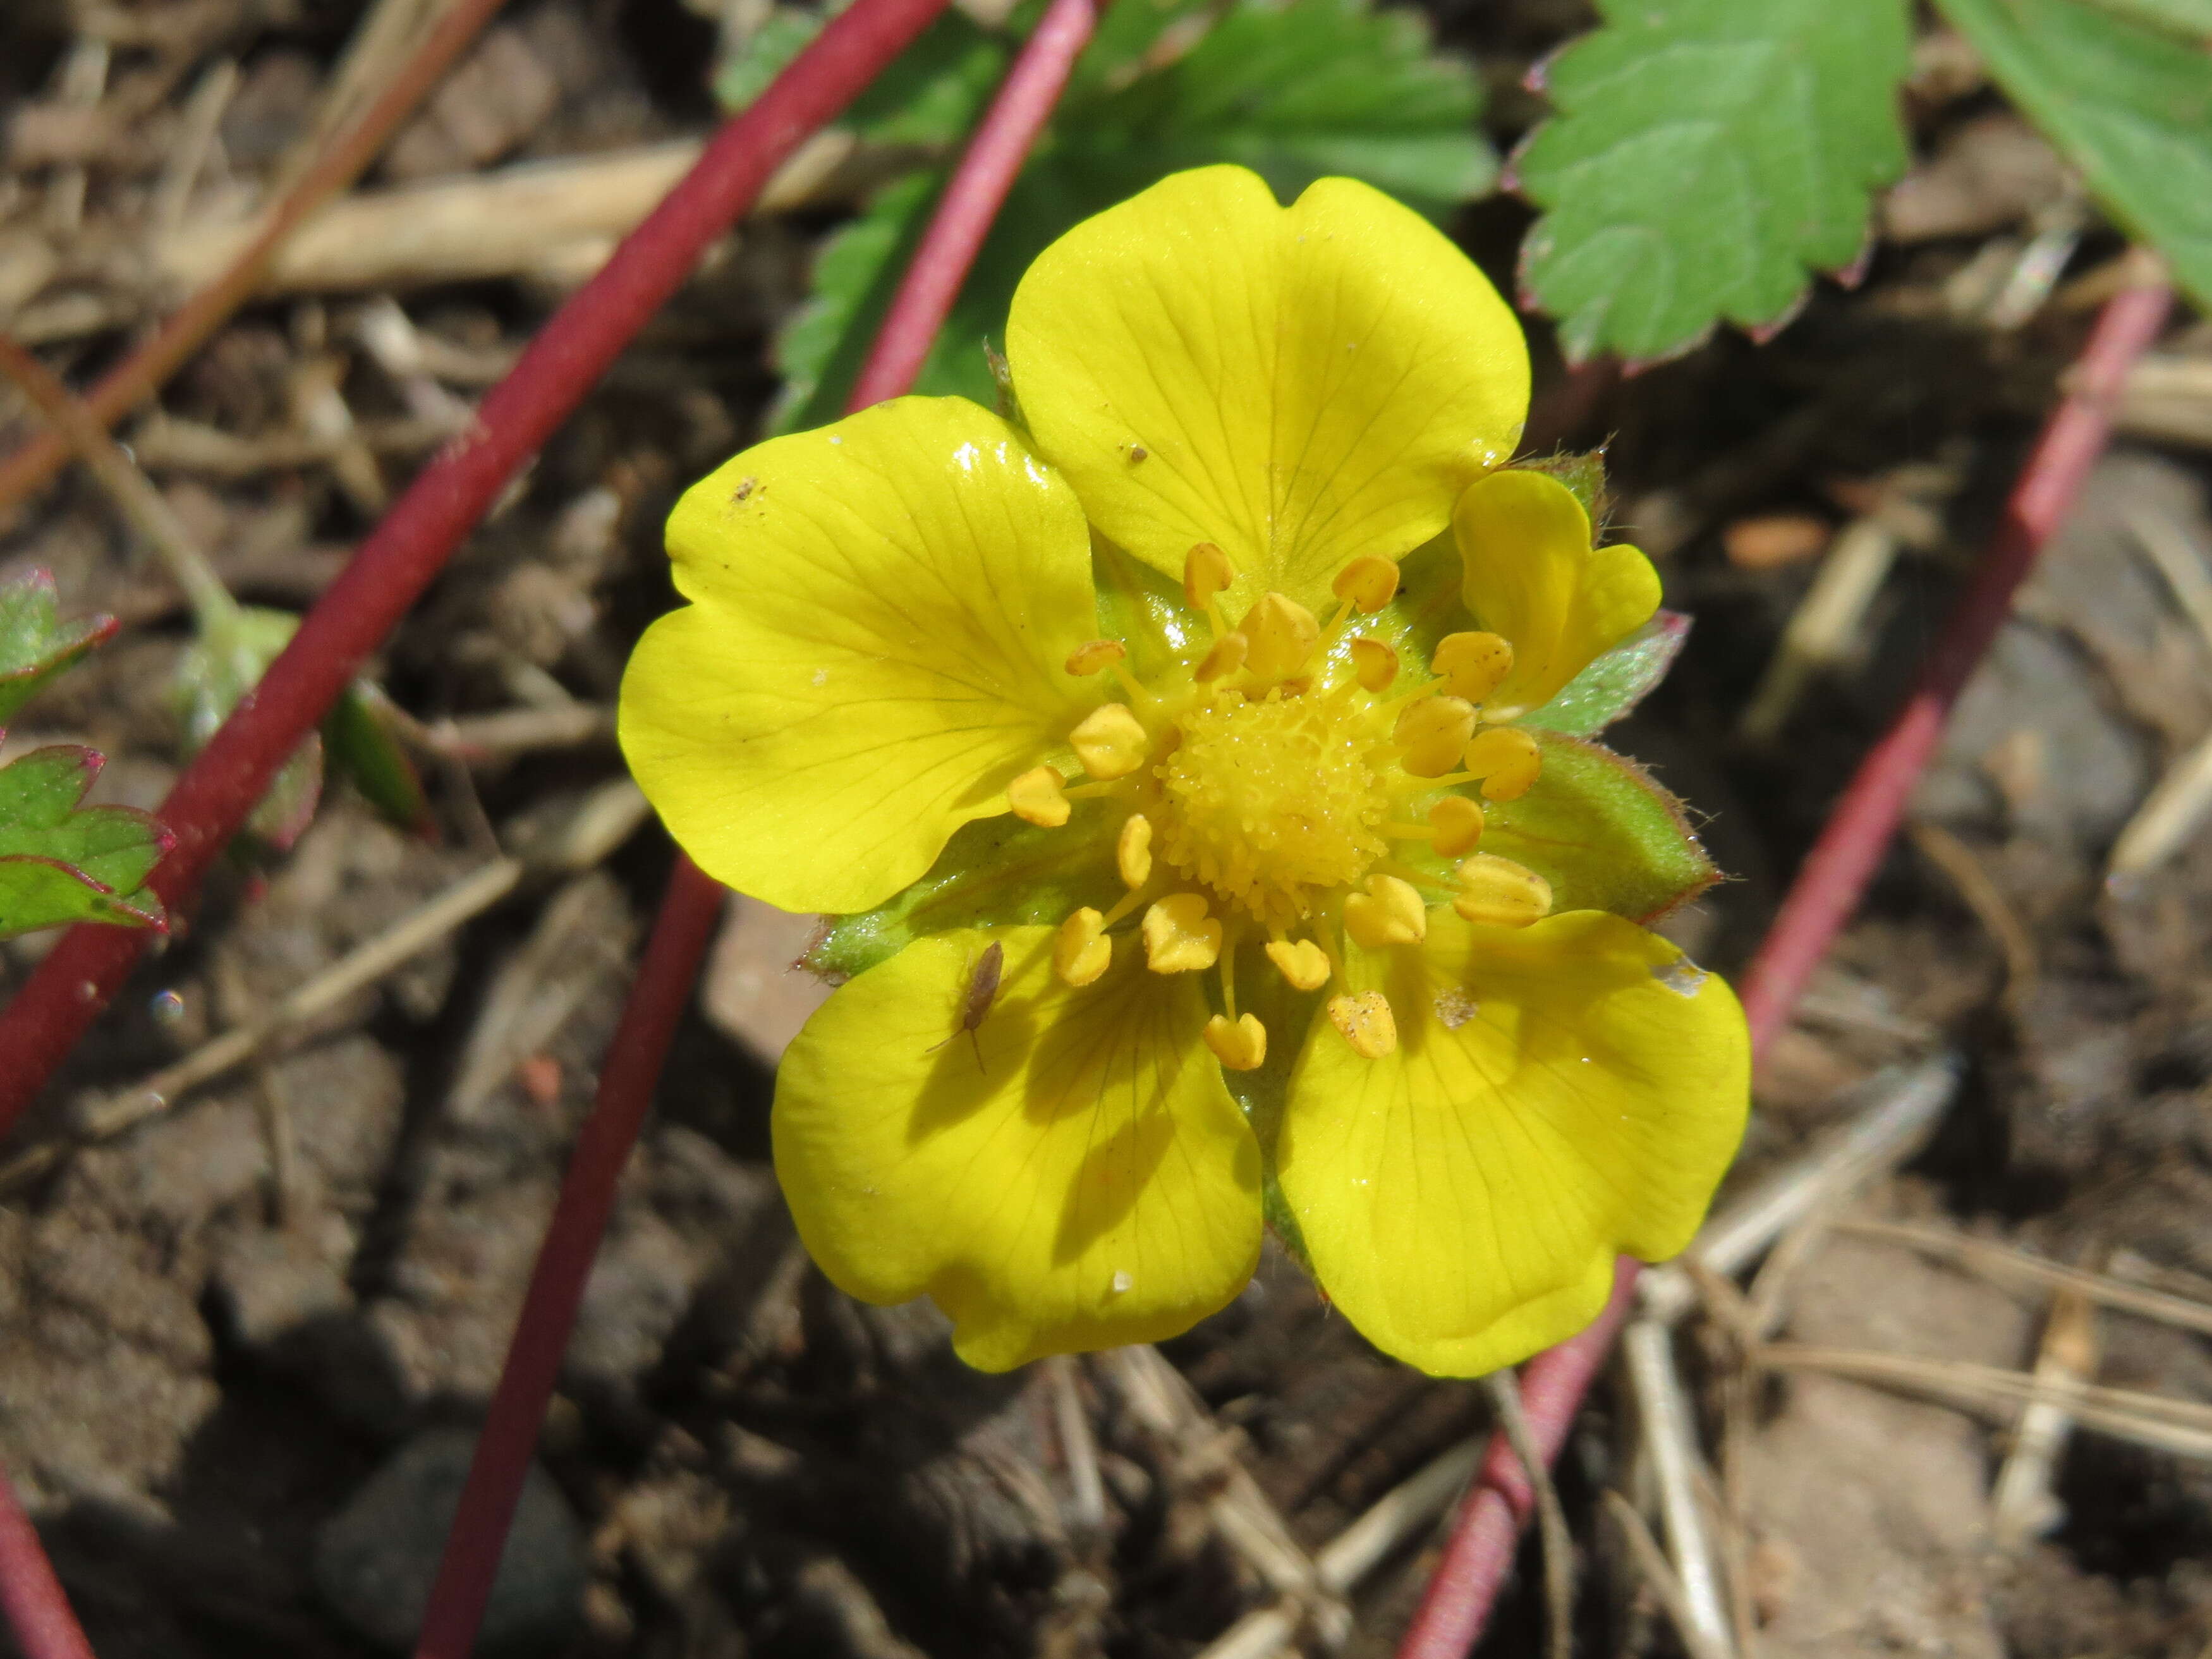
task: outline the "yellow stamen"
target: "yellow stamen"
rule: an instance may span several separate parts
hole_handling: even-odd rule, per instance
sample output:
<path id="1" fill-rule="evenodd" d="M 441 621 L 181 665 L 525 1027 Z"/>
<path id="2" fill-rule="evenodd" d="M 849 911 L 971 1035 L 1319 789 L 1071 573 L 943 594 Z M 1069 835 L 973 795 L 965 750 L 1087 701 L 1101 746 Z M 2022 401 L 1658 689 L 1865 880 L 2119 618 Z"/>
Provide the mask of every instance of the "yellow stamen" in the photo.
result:
<path id="1" fill-rule="evenodd" d="M 1474 731 L 1474 712 L 1468 702 L 1452 696 L 1433 696 L 1412 703 L 1397 719 L 1393 738 L 1403 751 L 1400 762 L 1405 771 L 1416 776 L 1436 777 L 1454 767 Z"/>
<path id="2" fill-rule="evenodd" d="M 1485 818 L 1480 805 L 1462 796 L 1450 795 L 1435 803 L 1429 811 L 1430 836 L 1435 853 L 1443 857 L 1457 858 L 1474 849 L 1485 829 Z"/>
<path id="3" fill-rule="evenodd" d="M 1115 779 L 1127 775 L 1141 765 L 1151 744 L 1143 725 L 1125 704 L 1108 702 L 1093 710 L 1070 734 L 1070 742 L 1086 772 L 1096 779 Z"/>
<path id="4" fill-rule="evenodd" d="M 1151 905 L 1140 926 L 1150 970 L 1163 974 L 1202 970 L 1213 965 L 1218 957 L 1223 936 L 1222 921 L 1209 915 L 1206 896 L 1194 891 L 1169 895 Z"/>
<path id="5" fill-rule="evenodd" d="M 1526 927 L 1548 915 L 1553 901 L 1550 884 L 1541 875 L 1510 860 L 1480 852 L 1461 864 L 1454 874 L 1458 890 L 1452 908 L 1467 921 L 1481 925 L 1515 927 Z"/>
<path id="6" fill-rule="evenodd" d="M 1199 611 L 1209 611 L 1213 596 L 1229 587 L 1234 580 L 1234 571 L 1224 551 L 1215 544 L 1206 542 L 1194 544 L 1187 555 L 1183 580 L 1184 592 L 1190 609 Z"/>
<path id="7" fill-rule="evenodd" d="M 1283 594 L 1271 592 L 1263 595 L 1250 610 L 1239 628 L 1249 641 L 1245 666 L 1255 680 L 1265 683 L 1287 679 L 1304 665 L 1320 638 L 1320 626 L 1311 611 Z"/>
<path id="8" fill-rule="evenodd" d="M 1267 945 L 1265 952 L 1286 981 L 1297 990 L 1310 992 L 1319 989 L 1330 977 L 1331 969 L 1328 957 L 1314 941 L 1310 939 L 1295 941 L 1276 940 Z"/>
<path id="9" fill-rule="evenodd" d="M 1132 814 L 1123 823 L 1117 840 L 1116 858 L 1119 872 L 1127 888 L 1140 888 L 1149 878 L 1152 865 L 1151 848 L 1153 826 L 1143 814 Z"/>
<path id="10" fill-rule="evenodd" d="M 1400 660 L 1396 650 L 1380 641 L 1364 635 L 1354 638 L 1350 643 L 1352 663 L 1358 684 L 1370 693 L 1379 695 L 1389 688 L 1399 672 Z"/>
<path id="11" fill-rule="evenodd" d="M 1376 990 L 1352 994 L 1340 994 L 1331 999 L 1327 1006 L 1330 1018 L 1355 1052 L 1368 1059 L 1379 1059 L 1390 1054 L 1396 1047 L 1397 1036 L 1394 1015 L 1385 995 Z"/>
<path id="12" fill-rule="evenodd" d="M 1510 801 L 1526 794 L 1541 773 L 1542 752 L 1535 739 L 1517 728 L 1492 725 L 1474 736 L 1466 747 L 1464 766 L 1468 774 L 1483 781 L 1482 793 L 1489 800 Z"/>
<path id="13" fill-rule="evenodd" d="M 1200 684 L 1207 683 L 1237 671 L 1245 663 L 1249 646 L 1248 636 L 1240 631 L 1230 631 L 1220 635 L 1196 670 L 1194 677 Z"/>
<path id="14" fill-rule="evenodd" d="M 1356 557 L 1340 571 L 1331 584 L 1334 595 L 1364 615 L 1381 610 L 1395 596 L 1400 583 L 1400 568 L 1395 562 L 1377 556 L 1369 555 Z"/>
<path id="15" fill-rule="evenodd" d="M 1041 827 L 1057 828 L 1067 823 L 1071 810 L 1060 773 L 1048 766 L 1040 766 L 1019 775 L 1007 787 L 1006 796 L 1012 811 L 1026 822 Z"/>
<path id="16" fill-rule="evenodd" d="M 1073 987 L 1086 986 L 1103 975 L 1111 960 L 1111 944 L 1103 935 L 1104 919 L 1096 908 L 1084 906 L 1063 921 L 1054 946 L 1054 967 L 1060 980 Z"/>
<path id="17" fill-rule="evenodd" d="M 1246 1013 L 1233 1021 L 1224 1014 L 1213 1014 L 1202 1030 L 1203 1040 L 1225 1068 L 1241 1071 L 1255 1070 L 1264 1062 L 1267 1048 L 1267 1030 L 1253 1014 Z"/>
<path id="18" fill-rule="evenodd" d="M 1446 690 L 1452 695 L 1479 704 L 1486 699 L 1510 672 L 1515 655 L 1510 643 L 1494 633 L 1467 630 L 1449 635 L 1440 641 L 1431 659 L 1431 671 L 1446 681 Z"/>
<path id="19" fill-rule="evenodd" d="M 1097 639 L 1078 647 L 1068 655 L 1065 664 L 1066 672 L 1073 676 L 1089 677 L 1127 657 L 1127 647 L 1121 641 L 1109 639 Z"/>
<path id="20" fill-rule="evenodd" d="M 1352 893 L 1343 901 L 1342 917 L 1346 932 L 1364 949 L 1374 950 L 1398 945 L 1419 943 L 1425 936 L 1425 907 L 1419 892 L 1408 882 L 1392 875 L 1370 875 L 1365 893 Z"/>

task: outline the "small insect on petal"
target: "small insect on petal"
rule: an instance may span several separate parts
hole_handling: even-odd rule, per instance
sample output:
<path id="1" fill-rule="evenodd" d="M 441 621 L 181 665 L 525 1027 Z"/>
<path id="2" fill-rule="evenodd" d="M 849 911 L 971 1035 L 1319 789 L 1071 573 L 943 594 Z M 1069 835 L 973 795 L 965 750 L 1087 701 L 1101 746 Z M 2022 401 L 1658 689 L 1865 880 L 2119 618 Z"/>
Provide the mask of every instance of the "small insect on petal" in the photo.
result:
<path id="1" fill-rule="evenodd" d="M 1481 781 L 1485 799 L 1509 802 L 1526 794 L 1541 774 L 1542 751 L 1534 738 L 1517 728 L 1496 726 L 1483 728 L 1466 746 L 1464 768 Z"/>
<path id="2" fill-rule="evenodd" d="M 1354 637 L 1349 643 L 1354 673 L 1362 687 L 1370 693 L 1379 695 L 1389 688 L 1397 676 L 1401 662 L 1395 650 L 1380 641 L 1364 635 Z"/>
<path id="3" fill-rule="evenodd" d="M 1377 990 L 1352 994 L 1342 994 L 1331 999 L 1327 1007 L 1330 1018 L 1354 1051 L 1367 1059 L 1379 1059 L 1390 1054 L 1396 1048 L 1397 1036 L 1393 1012 L 1384 994 Z"/>
<path id="4" fill-rule="evenodd" d="M 1234 571 L 1223 550 L 1215 543 L 1205 542 L 1194 544 L 1186 558 L 1183 584 L 1187 601 L 1193 611 L 1204 611 L 1212 598 L 1230 586 L 1234 579 Z"/>
<path id="5" fill-rule="evenodd" d="M 994 940 L 976 960 L 963 1000 L 961 1016 L 953 1033 L 926 1052 L 933 1053 L 963 1032 L 970 1036 L 979 1068 L 984 1065 L 978 1031 L 996 998 L 1003 970 L 1004 945 Z"/>
<path id="6" fill-rule="evenodd" d="M 1453 696 L 1430 696 L 1411 704 L 1399 715 L 1393 738 L 1403 751 L 1400 762 L 1406 771 L 1416 776 L 1436 777 L 1454 769 L 1474 730 L 1474 711 L 1468 702 Z"/>
<path id="7" fill-rule="evenodd" d="M 1212 1015 L 1201 1032 L 1204 1042 L 1226 1068 L 1240 1071 L 1254 1070 L 1264 1062 L 1267 1048 L 1266 1027 L 1249 1012 L 1242 1015 L 1233 1024 L 1224 1014 Z"/>
<path id="8" fill-rule="evenodd" d="M 1121 777 L 1136 769 L 1143 761 L 1150 744 L 1146 730 L 1127 705 L 1110 702 L 1093 710 L 1070 733 L 1070 742 L 1086 773 L 1095 779 L 1108 780 Z"/>
<path id="9" fill-rule="evenodd" d="M 1474 850 L 1485 829 L 1485 818 L 1480 805 L 1462 796 L 1449 795 L 1432 805 L 1427 815 L 1432 830 L 1431 843 L 1434 851 L 1442 857 L 1457 858 Z"/>
<path id="10" fill-rule="evenodd" d="M 1020 775 L 1009 785 L 1006 794 L 1012 813 L 1030 823 L 1048 829 L 1063 826 L 1070 817 L 1071 805 L 1064 793 L 1063 781 L 1059 773 L 1050 767 L 1042 766 Z"/>
<path id="11" fill-rule="evenodd" d="M 1066 672 L 1073 676 L 1087 677 L 1097 673 L 1110 665 L 1126 659 L 1127 647 L 1121 641 L 1109 639 L 1097 639 L 1080 645 L 1069 653 L 1065 664 Z"/>
<path id="12" fill-rule="evenodd" d="M 1514 660 L 1514 651 L 1509 641 L 1492 632 L 1465 631 L 1448 635 L 1439 641 L 1431 659 L 1431 671 L 1444 680 L 1449 694 L 1478 704 L 1485 701 L 1510 674 Z"/>
<path id="13" fill-rule="evenodd" d="M 1194 892 L 1171 894 L 1150 906 L 1140 926 L 1150 970 L 1162 974 L 1201 970 L 1212 967 L 1218 958 L 1223 936 L 1223 923 L 1209 915 L 1205 896 Z"/>
<path id="14" fill-rule="evenodd" d="M 1455 911 L 1470 923 L 1510 927 L 1524 927 L 1548 915 L 1553 900 L 1549 882 L 1541 875 L 1505 858 L 1479 853 L 1460 865 L 1454 877 L 1459 890 L 1452 903 Z"/>
<path id="15" fill-rule="evenodd" d="M 1299 991 L 1316 991 L 1328 981 L 1331 970 L 1328 957 L 1313 940 L 1279 940 L 1270 942 L 1266 947 L 1267 955 L 1288 983 Z"/>
<path id="16" fill-rule="evenodd" d="M 1338 599 L 1350 602 L 1360 614 L 1370 614 L 1382 609 L 1396 593 L 1400 582 L 1400 568 L 1394 561 L 1369 554 L 1354 559 L 1338 573 L 1332 584 L 1332 592 Z"/>
<path id="17" fill-rule="evenodd" d="M 1054 943 L 1054 961 L 1055 973 L 1066 984 L 1078 988 L 1091 984 L 1105 972 L 1111 960 L 1111 944 L 1103 934 L 1103 915 L 1093 908 L 1083 907 L 1064 920 Z"/>
<path id="18" fill-rule="evenodd" d="M 1419 942 L 1426 936 L 1426 910 L 1419 891 L 1405 880 L 1386 874 L 1369 878 L 1366 893 L 1352 893 L 1343 901 L 1342 915 L 1346 931 L 1361 948 L 1371 950 Z"/>

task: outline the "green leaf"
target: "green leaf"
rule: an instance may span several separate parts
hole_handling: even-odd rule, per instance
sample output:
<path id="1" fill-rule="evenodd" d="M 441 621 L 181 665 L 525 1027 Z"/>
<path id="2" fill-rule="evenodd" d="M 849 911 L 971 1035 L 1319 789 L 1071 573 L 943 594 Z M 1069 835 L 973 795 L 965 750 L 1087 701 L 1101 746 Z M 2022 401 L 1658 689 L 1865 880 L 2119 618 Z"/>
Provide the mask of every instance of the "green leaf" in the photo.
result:
<path id="1" fill-rule="evenodd" d="M 397 735 L 388 697 L 374 683 L 358 679 L 341 696 L 323 723 L 323 742 L 330 767 L 351 782 L 367 801 L 391 822 L 419 836 L 430 833 L 434 822 L 420 776 Z"/>
<path id="2" fill-rule="evenodd" d="M 113 617 L 103 616 L 61 621 L 54 579 L 49 570 L 37 568 L 0 586 L 0 728 L 4 728 L 18 710 L 52 678 L 113 635 L 119 625 Z"/>
<path id="3" fill-rule="evenodd" d="M 1253 167 L 1286 200 L 1329 173 L 1360 178 L 1433 215 L 1489 188 L 1496 160 L 1474 128 L 1480 104 L 1478 82 L 1467 65 L 1431 54 L 1426 27 L 1411 10 L 1372 11 L 1360 0 L 1237 0 L 1216 7 L 1189 0 L 1125 0 L 1109 9 L 1044 136 L 1013 187 L 916 382 L 916 391 L 994 404 L 997 391 L 981 347 L 1000 337 L 1014 289 L 1034 257 L 1068 228 L 1179 169 L 1227 161 Z M 817 261 L 812 297 L 779 337 L 776 356 L 787 384 L 773 424 L 781 431 L 818 424 L 836 417 L 944 177 L 938 170 L 881 191 L 862 216 L 835 236 Z"/>
<path id="4" fill-rule="evenodd" d="M 1628 714 L 1663 679 L 1686 639 L 1692 619 L 1680 613 L 1661 611 L 1636 633 L 1590 663 L 1549 702 L 1522 718 L 1520 724 L 1577 737 L 1589 737 Z"/>
<path id="5" fill-rule="evenodd" d="M 948 146 L 963 136 L 994 89 L 1011 56 L 1006 42 L 956 11 L 943 13 L 846 111 L 840 125 L 872 143 Z M 823 19 L 811 11 L 787 7 L 777 9 L 742 48 L 729 54 L 717 71 L 713 90 L 719 102 L 732 112 L 746 108 L 822 30 Z"/>
<path id="6" fill-rule="evenodd" d="M 1523 243 L 1522 284 L 1559 323 L 1561 344 L 1571 361 L 1609 348 L 1632 360 L 1652 360 L 1693 345 L 1719 318 L 1754 328 L 1777 325 L 1795 307 L 1811 272 L 1850 264 L 1867 241 L 1870 190 L 1898 176 L 1907 161 L 1896 88 L 1909 65 L 1908 7 L 1899 0 L 1600 0 L 1605 25 L 1568 46 L 1549 65 L 1547 88 L 1558 113 L 1534 133 L 1514 165 L 1520 190 L 1547 211 Z"/>
<path id="7" fill-rule="evenodd" d="M 1532 732 L 1545 750 L 1542 773 L 1535 787 L 1516 801 L 1484 803 L 1486 823 L 1480 850 L 1512 860 L 1541 874 L 1552 884 L 1554 910 L 1601 909 L 1647 924 L 1694 897 L 1720 878 L 1692 830 L 1680 802 L 1634 763 L 1594 743 L 1539 729 Z"/>
<path id="8" fill-rule="evenodd" d="M 2093 0 L 2098 9 L 2177 37 L 2181 40 L 2201 45 L 2212 38 L 2212 0 Z"/>
<path id="9" fill-rule="evenodd" d="M 1058 925 L 1072 910 L 1086 904 L 1104 909 L 1124 896 L 1113 854 L 1120 817 L 1093 806 L 1057 830 L 1041 829 L 1007 815 L 975 821 L 957 830 L 927 875 L 888 902 L 868 912 L 831 918 L 826 933 L 805 958 L 805 966 L 818 975 L 841 981 L 885 960 L 917 938 L 951 929 L 992 926 Z"/>
<path id="10" fill-rule="evenodd" d="M 149 873 L 173 843 L 173 837 L 146 812 L 123 806 L 81 807 L 78 804 L 105 763 L 96 752 L 73 744 L 33 750 L 0 770 L 0 937 L 82 920 L 158 928 L 167 925 L 160 900 L 144 884 Z"/>
<path id="11" fill-rule="evenodd" d="M 300 619 L 293 613 L 258 607 L 240 607 L 228 620 L 204 627 L 179 659 L 175 690 L 185 726 L 187 753 L 197 752 L 211 737 L 295 633 Z M 321 737 L 311 734 L 285 763 L 247 821 L 247 830 L 278 850 L 287 849 L 307 827 L 319 798 L 324 765 Z"/>
<path id="12" fill-rule="evenodd" d="M 2203 47 L 2074 0 L 1941 0 L 1942 9 L 1978 50 L 2001 85 L 2079 169 L 2118 220 L 2167 258 L 2178 282 L 2201 304 L 2212 304 L 2212 64 Z"/>

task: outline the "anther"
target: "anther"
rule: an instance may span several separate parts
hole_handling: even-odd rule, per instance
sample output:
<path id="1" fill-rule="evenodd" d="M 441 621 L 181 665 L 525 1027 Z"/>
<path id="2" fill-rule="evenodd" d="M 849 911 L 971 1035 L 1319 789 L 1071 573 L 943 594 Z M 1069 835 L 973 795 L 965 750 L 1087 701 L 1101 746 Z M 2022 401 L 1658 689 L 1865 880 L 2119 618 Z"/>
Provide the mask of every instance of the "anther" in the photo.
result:
<path id="1" fill-rule="evenodd" d="M 1267 1047 L 1266 1028 L 1249 1012 L 1232 1022 L 1225 1014 L 1215 1014 L 1209 1019 L 1201 1034 L 1205 1042 L 1226 1068 L 1240 1071 L 1255 1070 L 1264 1062 Z"/>
<path id="2" fill-rule="evenodd" d="M 1079 646 L 1066 659 L 1065 671 L 1072 676 L 1088 677 L 1126 658 L 1127 647 L 1121 641 L 1109 639 L 1097 639 Z"/>
<path id="3" fill-rule="evenodd" d="M 1111 942 L 1103 936 L 1103 919 L 1098 910 L 1086 906 L 1071 914 L 1062 923 L 1054 946 L 1054 967 L 1059 977 L 1068 985 L 1079 988 L 1093 982 L 1104 973 L 1111 959 Z"/>
<path id="4" fill-rule="evenodd" d="M 1133 814 L 1125 820 L 1117 839 L 1116 857 L 1118 871 L 1127 888 L 1140 888 L 1149 878 L 1152 866 L 1152 825 L 1143 814 Z"/>
<path id="5" fill-rule="evenodd" d="M 1127 705 L 1109 702 L 1093 710 L 1070 734 L 1070 743 L 1087 774 L 1097 779 L 1114 779 L 1127 775 L 1141 765 L 1150 744 L 1147 732 Z"/>
<path id="6" fill-rule="evenodd" d="M 1378 695 L 1386 690 L 1396 678 L 1400 665 L 1397 651 L 1382 641 L 1362 635 L 1349 642 L 1352 667 L 1359 684 L 1370 693 Z"/>
<path id="7" fill-rule="evenodd" d="M 1047 828 L 1058 828 L 1067 823 L 1071 810 L 1060 775 L 1052 767 L 1041 766 L 1018 775 L 1007 787 L 1006 797 L 1012 813 L 1030 823 Z"/>
<path id="8" fill-rule="evenodd" d="M 1479 842 L 1486 824 L 1481 806 L 1463 796 L 1449 795 L 1432 805 L 1428 813 L 1432 849 L 1440 856 L 1455 859 L 1472 851 Z"/>
<path id="9" fill-rule="evenodd" d="M 1394 1013 L 1382 992 L 1370 991 L 1354 994 L 1340 994 L 1331 999 L 1327 1006 L 1330 1018 L 1354 1051 L 1366 1059 L 1381 1059 L 1395 1050 L 1397 1039 Z"/>
<path id="10" fill-rule="evenodd" d="M 1468 702 L 1453 696 L 1431 696 L 1410 704 L 1398 718 L 1393 738 L 1401 750 L 1401 764 L 1407 772 L 1416 776 L 1438 777 L 1453 769 L 1474 731 L 1474 710 Z"/>
<path id="11" fill-rule="evenodd" d="M 1288 678 L 1304 665 L 1320 638 L 1320 626 L 1311 611 L 1283 594 L 1271 592 L 1261 596 L 1248 613 L 1239 629 L 1250 641 L 1244 665 L 1255 679 L 1267 684 Z"/>
<path id="12" fill-rule="evenodd" d="M 1182 586 L 1190 609 L 1203 612 L 1208 609 L 1213 596 L 1231 586 L 1236 573 L 1224 552 L 1216 544 L 1204 542 L 1194 544 L 1187 555 Z"/>
<path id="13" fill-rule="evenodd" d="M 1543 756 L 1536 741 L 1527 733 L 1515 727 L 1490 726 L 1475 734 L 1466 747 L 1464 768 L 1471 775 L 1482 781 L 1482 794 L 1490 800 L 1510 801 L 1526 794 L 1540 776 Z"/>
<path id="14" fill-rule="evenodd" d="M 1150 970 L 1163 974 L 1201 970 L 1212 967 L 1218 957 L 1223 935 L 1222 921 L 1209 915 L 1205 896 L 1193 891 L 1171 894 L 1154 902 L 1147 910 L 1140 926 Z"/>
<path id="15" fill-rule="evenodd" d="M 1425 937 L 1426 910 L 1419 891 L 1405 880 L 1388 874 L 1370 877 L 1366 892 L 1349 895 L 1343 902 L 1342 916 L 1346 932 L 1361 948 L 1371 950 L 1419 942 Z"/>
<path id="16" fill-rule="evenodd" d="M 1449 634 L 1440 641 L 1431 659 L 1431 671 L 1446 681 L 1445 689 L 1454 696 L 1478 704 L 1488 698 L 1510 672 L 1514 660 L 1513 647 L 1496 633 L 1468 631 Z"/>
<path id="17" fill-rule="evenodd" d="M 1452 907 L 1464 920 L 1481 925 L 1522 928 L 1550 913 L 1553 896 L 1548 881 L 1538 873 L 1505 858 L 1478 853 L 1461 864 L 1454 874 L 1457 891 Z"/>
<path id="18" fill-rule="evenodd" d="M 1243 666 L 1248 655 L 1249 642 L 1248 636 L 1241 631 L 1230 631 L 1218 639 L 1197 669 L 1194 677 L 1200 683 L 1208 683 L 1236 672 Z"/>
<path id="19" fill-rule="evenodd" d="M 1355 558 L 1340 571 L 1331 584 L 1334 595 L 1362 614 L 1371 614 L 1383 608 L 1396 593 L 1400 581 L 1400 568 L 1395 562 L 1377 556 L 1367 555 Z"/>
<path id="20" fill-rule="evenodd" d="M 1288 983 L 1299 991 L 1309 992 L 1319 989 L 1330 978 L 1331 969 L 1328 957 L 1313 940 L 1274 940 L 1266 946 L 1267 955 Z"/>

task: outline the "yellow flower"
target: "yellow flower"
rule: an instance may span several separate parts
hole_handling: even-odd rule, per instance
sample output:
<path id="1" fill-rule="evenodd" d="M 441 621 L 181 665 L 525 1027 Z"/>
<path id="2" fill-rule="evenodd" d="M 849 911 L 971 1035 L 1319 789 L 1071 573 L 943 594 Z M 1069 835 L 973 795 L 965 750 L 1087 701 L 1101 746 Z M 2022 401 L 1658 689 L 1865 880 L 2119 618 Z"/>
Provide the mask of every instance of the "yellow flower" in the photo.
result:
<path id="1" fill-rule="evenodd" d="M 1252 173 L 1216 167 L 1176 176 L 1073 230 L 1039 257 L 1018 290 L 1006 336 L 1019 425 L 958 399 L 905 398 L 747 451 L 686 493 L 668 526 L 681 608 L 647 630 L 623 683 L 620 732 L 633 769 L 678 841 L 718 879 L 789 909 L 842 913 L 826 962 L 860 970 L 811 1021 L 783 1062 L 772 1122 L 777 1169 L 806 1246 L 837 1285 L 872 1302 L 933 1295 L 977 1366 L 1177 1334 L 1237 1295 L 1255 1265 L 1266 1213 L 1350 1319 L 1382 1348 L 1437 1373 L 1484 1373 L 1579 1329 L 1602 1304 L 1616 1252 L 1663 1258 L 1686 1243 L 1741 1132 L 1747 1048 L 1735 999 L 1638 921 L 1710 878 L 1670 800 L 1626 763 L 1529 718 L 1654 614 L 1659 583 L 1635 549 L 1597 548 L 1575 494 L 1541 471 L 1499 470 L 1519 438 L 1528 376 L 1518 327 L 1486 279 L 1431 226 L 1366 186 L 1328 179 L 1285 210 Z"/>

